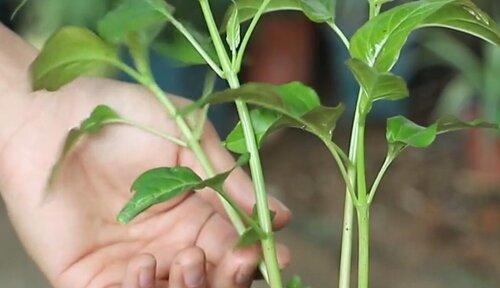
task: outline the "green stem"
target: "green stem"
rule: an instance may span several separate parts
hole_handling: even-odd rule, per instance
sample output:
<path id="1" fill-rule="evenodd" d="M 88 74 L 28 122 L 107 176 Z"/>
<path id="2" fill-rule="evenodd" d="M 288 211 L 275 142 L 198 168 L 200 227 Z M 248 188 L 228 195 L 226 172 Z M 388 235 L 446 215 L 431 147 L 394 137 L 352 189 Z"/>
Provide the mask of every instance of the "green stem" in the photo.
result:
<path id="1" fill-rule="evenodd" d="M 342 235 L 341 254 L 339 274 L 339 288 L 349 288 L 350 286 L 351 265 L 352 251 L 352 235 L 354 212 L 353 200 L 347 188 L 346 189 L 346 194 L 344 208 L 344 215 Z M 357 158 L 358 140 L 358 130 L 361 107 L 361 92 L 360 90 L 358 97 L 351 134 L 349 153 L 349 158 L 352 163 L 356 163 Z M 348 168 L 348 176 L 351 183 L 356 183 L 356 169 L 352 164 Z"/>
<path id="2" fill-rule="evenodd" d="M 367 201 L 369 205 L 372 203 L 373 199 L 382 179 L 391 163 L 393 162 L 394 157 L 388 154 L 385 159 L 383 164 L 376 178 L 373 183 L 368 196 L 368 200 Z"/>
<path id="3" fill-rule="evenodd" d="M 249 25 L 249 26 L 244 36 L 239 49 L 236 59 L 234 67 L 236 72 L 240 70 L 245 52 L 250 38 L 257 24 L 265 10 L 270 1 L 271 0 L 263 0 L 263 1 L 260 6 Z M 237 9 L 236 6 L 235 9 Z"/>
<path id="4" fill-rule="evenodd" d="M 167 140 L 180 146 L 187 147 L 187 143 L 176 137 L 167 133 L 161 132 L 153 128 L 143 125 L 131 120 L 125 119 L 122 119 L 118 120 L 114 120 L 109 123 L 118 123 L 127 124 L 144 131 L 149 133 Z"/>
<path id="5" fill-rule="evenodd" d="M 347 48 L 348 51 L 350 47 L 350 43 L 348 39 L 339 27 L 332 21 L 328 21 L 327 23 L 332 29 L 339 37 L 346 48 Z"/>
<path id="6" fill-rule="evenodd" d="M 265 264 L 267 269 L 268 282 L 272 288 L 282 288 L 281 274 L 278 263 L 271 217 L 269 212 L 268 201 L 258 148 L 248 108 L 244 102 L 240 100 L 236 100 L 236 105 L 244 133 L 245 139 L 250 155 L 250 166 L 255 192 L 257 212 L 261 228 L 267 236 L 261 242 Z M 239 88 L 240 84 L 237 76 L 232 66 L 228 55 L 218 31 L 208 0 L 199 0 L 211 37 L 213 41 L 229 86 L 233 89 Z"/>
<path id="7" fill-rule="evenodd" d="M 359 242 L 358 277 L 358 288 L 369 288 L 369 229 L 370 231 L 369 222 L 369 205 L 363 205 L 357 208 L 358 229 L 359 237 Z"/>

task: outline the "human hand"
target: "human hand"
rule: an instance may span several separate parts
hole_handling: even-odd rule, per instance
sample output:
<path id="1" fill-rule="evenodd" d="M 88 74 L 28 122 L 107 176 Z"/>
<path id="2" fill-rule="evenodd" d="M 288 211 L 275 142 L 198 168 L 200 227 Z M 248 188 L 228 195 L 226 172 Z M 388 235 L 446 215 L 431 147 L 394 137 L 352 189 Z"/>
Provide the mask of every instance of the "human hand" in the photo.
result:
<path id="1" fill-rule="evenodd" d="M 18 76 L 15 81 L 0 81 L 0 91 L 13 99 L 23 99 L 19 114 L 6 142 L 0 144 L 0 181 L 2 193 L 13 224 L 27 250 L 54 286 L 63 288 L 96 287 L 137 287 L 141 271 L 153 271 L 157 287 L 182 287 L 180 283 L 187 285 L 183 277 L 201 274 L 206 281 L 200 285 L 187 287 L 248 287 L 259 258 L 259 249 L 234 250 L 237 235 L 227 219 L 216 195 L 209 190 L 184 195 L 153 208 L 126 226 L 117 223 L 115 217 L 130 197 L 129 187 L 135 178 L 144 171 L 153 167 L 182 165 L 204 174 L 193 154 L 188 150 L 131 127 L 107 126 L 101 133 L 83 140 L 65 161 L 57 179 L 48 195 L 45 189 L 50 170 L 57 158 L 66 133 L 88 115 L 95 106 L 102 104 L 110 106 L 126 117 L 172 134 L 178 134 L 176 127 L 146 90 L 136 85 L 101 79 L 80 79 L 55 93 L 39 92 L 28 94 L 27 76 Z M 227 181 L 226 190 L 246 211 L 250 212 L 254 202 L 251 182 L 241 169 L 236 169 Z M 213 128 L 207 127 L 201 142 L 217 170 L 223 171 L 233 166 L 234 162 L 230 154 L 223 149 Z M 274 225 L 279 229 L 287 223 L 291 213 L 276 200 L 270 200 L 271 209 L 277 212 Z M 284 267 L 290 261 L 287 249 L 282 246 L 279 250 L 281 263 Z M 149 270 L 141 270 L 141 263 L 146 263 Z M 186 101 L 175 97 L 176 102 L 181 105 Z M 239 284 L 235 282 L 237 278 L 249 281 Z M 202 274 L 195 271 L 200 267 L 206 267 Z M 27 66 L 22 71 L 27 74 Z"/>

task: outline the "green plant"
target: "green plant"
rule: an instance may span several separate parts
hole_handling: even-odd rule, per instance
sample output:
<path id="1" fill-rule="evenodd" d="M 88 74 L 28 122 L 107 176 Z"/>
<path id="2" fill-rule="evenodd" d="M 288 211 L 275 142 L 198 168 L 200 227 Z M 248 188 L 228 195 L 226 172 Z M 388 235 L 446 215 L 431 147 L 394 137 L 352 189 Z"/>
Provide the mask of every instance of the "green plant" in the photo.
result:
<path id="1" fill-rule="evenodd" d="M 478 127 L 498 129 L 499 125 L 480 120 L 462 121 L 454 117 L 445 117 L 428 127 L 422 127 L 401 116 L 388 119 L 386 136 L 388 143 L 387 156 L 373 184 L 368 186 L 365 174 L 365 123 L 374 101 L 394 101 L 407 97 L 409 93 L 404 80 L 390 72 L 397 61 L 401 50 L 410 33 L 419 28 L 434 26 L 451 28 L 477 36 L 496 45 L 500 44 L 500 33 L 493 20 L 468 0 L 424 0 L 405 3 L 380 14 L 381 6 L 391 0 L 369 0 L 369 19 L 349 40 L 335 24 L 335 0 L 236 0 L 230 5 L 222 29 L 215 23 L 208 0 L 198 0 L 210 37 L 208 42 L 203 40 L 203 33 L 195 33 L 175 17 L 175 9 L 162 0 L 125 0 L 100 21 L 97 34 L 89 30 L 75 27 L 63 28 L 51 37 L 32 66 L 33 89 L 55 90 L 81 75 L 95 75 L 109 66 L 120 69 L 150 90 L 177 124 L 183 138 L 166 135 L 122 117 L 110 107 L 100 106 L 76 129 L 71 131 L 61 155 L 62 159 L 83 135 L 97 132 L 107 124 L 129 124 L 193 150 L 209 178 L 203 179 L 187 167 L 169 167 L 152 169 L 141 175 L 132 186 L 135 195 L 118 216 L 118 220 L 125 223 L 154 204 L 168 200 L 181 193 L 208 187 L 217 192 L 241 238 L 239 245 L 248 245 L 261 241 L 264 258 L 261 270 L 271 288 L 283 287 L 276 256 L 274 237 L 271 224 L 272 214 L 268 207 L 259 150 L 268 134 L 283 127 L 294 127 L 308 131 L 319 138 L 330 151 L 346 184 L 346 199 L 339 287 L 346 288 L 350 286 L 353 214 L 357 212 L 359 240 L 358 287 L 368 288 L 369 270 L 369 231 L 370 207 L 383 177 L 389 166 L 403 150 L 409 147 L 423 148 L 429 146 L 439 134 L 466 128 Z M 354 116 L 349 152 L 345 153 L 333 140 L 333 130 L 344 109 L 342 105 L 335 107 L 322 106 L 314 90 L 298 82 L 279 85 L 253 83 L 240 85 L 237 75 L 242 65 L 246 49 L 254 29 L 264 13 L 279 10 L 301 10 L 311 21 L 328 24 L 351 53 L 347 65 L 360 85 L 356 110 Z M 156 83 L 150 70 L 148 50 L 158 32 L 167 24 L 174 26 L 190 45 L 191 50 L 171 55 L 193 64 L 202 59 L 216 75 L 228 82 L 230 89 L 212 94 L 213 81 L 207 81 L 204 96 L 188 107 L 176 107 Z M 241 120 L 224 142 L 228 150 L 244 155 L 237 165 L 243 165 L 248 158 L 255 189 L 256 203 L 253 215 L 245 215 L 224 192 L 223 184 L 230 171 L 217 175 L 199 141 L 208 106 L 223 102 L 235 102 Z M 126 65 L 118 56 L 118 49 L 125 46 L 134 61 L 133 66 Z M 293 278 L 288 287 L 303 287 L 298 278 Z M 250 21 L 245 33 L 241 33 L 241 22 Z M 194 112 L 202 114 L 194 122 L 190 120 Z M 250 112 L 247 105 L 259 107 Z M 57 176 L 57 163 L 52 177 Z M 198 55 L 195 62 L 191 55 Z"/>

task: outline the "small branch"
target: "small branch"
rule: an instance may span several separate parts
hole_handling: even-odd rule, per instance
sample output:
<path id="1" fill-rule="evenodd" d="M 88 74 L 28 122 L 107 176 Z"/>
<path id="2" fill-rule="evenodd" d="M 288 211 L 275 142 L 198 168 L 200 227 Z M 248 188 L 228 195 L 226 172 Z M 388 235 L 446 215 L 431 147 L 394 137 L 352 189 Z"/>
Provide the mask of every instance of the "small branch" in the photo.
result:
<path id="1" fill-rule="evenodd" d="M 328 24 L 332 29 L 339 37 L 344 45 L 347 49 L 348 51 L 350 48 L 350 43 L 348 39 L 339 27 L 332 21 L 327 21 Z"/>
<path id="2" fill-rule="evenodd" d="M 388 168 L 394 159 L 394 157 L 392 157 L 388 154 L 385 159 L 383 164 L 370 190 L 369 196 L 367 201 L 369 206 L 372 203 L 373 199 L 382 179 L 386 172 Z"/>
<path id="3" fill-rule="evenodd" d="M 114 120 L 109 123 L 116 123 L 127 124 L 144 131 L 159 137 L 165 139 L 178 145 L 184 147 L 188 147 L 187 143 L 184 141 L 174 136 L 167 133 L 161 132 L 151 127 L 146 126 L 138 123 L 131 120 L 126 119 L 123 119 L 119 120 Z"/>
<path id="4" fill-rule="evenodd" d="M 235 71 L 239 71 L 241 68 L 242 63 L 243 59 L 249 40 L 252 35 L 255 28 L 257 24 L 269 3 L 271 1 L 269 0 L 263 0 L 263 1 L 250 23 L 241 43 L 236 59 L 234 62 L 234 65 Z"/>

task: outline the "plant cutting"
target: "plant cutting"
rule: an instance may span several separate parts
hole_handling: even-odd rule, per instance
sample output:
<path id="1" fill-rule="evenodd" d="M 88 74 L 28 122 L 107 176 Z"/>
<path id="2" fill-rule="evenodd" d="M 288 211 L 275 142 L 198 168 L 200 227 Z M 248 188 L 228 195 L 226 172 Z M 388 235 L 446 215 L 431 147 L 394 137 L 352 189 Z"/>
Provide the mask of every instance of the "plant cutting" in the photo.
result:
<path id="1" fill-rule="evenodd" d="M 168 135 L 121 116 L 119 112 L 108 106 L 98 106 L 80 126 L 70 131 L 59 160 L 55 163 L 51 179 L 58 177 L 60 165 L 83 136 L 99 132 L 103 127 L 116 124 L 130 125 L 190 149 L 204 168 L 206 178 L 185 167 L 154 167 L 140 175 L 132 185 L 133 196 L 116 218 L 125 224 L 152 206 L 169 200 L 178 195 L 208 187 L 219 195 L 230 219 L 241 236 L 237 247 L 261 243 L 263 262 L 259 269 L 271 288 L 284 287 L 276 255 L 275 239 L 272 228 L 273 212 L 269 210 L 264 176 L 259 151 L 269 134 L 281 128 L 291 127 L 305 130 L 318 137 L 330 152 L 346 185 L 345 215 L 341 250 L 339 288 L 350 287 L 353 218 L 356 213 L 358 229 L 358 288 L 369 288 L 369 255 L 370 209 L 382 180 L 392 162 L 408 147 L 425 148 L 432 144 L 439 134 L 469 128 L 499 129 L 499 124 L 478 119 L 466 121 L 447 115 L 428 127 L 421 126 L 400 115 L 388 119 L 386 136 L 388 144 L 387 155 L 373 183 L 366 183 L 364 128 L 373 104 L 377 101 L 395 101 L 408 97 L 409 92 L 404 79 L 391 72 L 409 35 L 416 29 L 428 27 L 446 27 L 474 35 L 496 45 L 500 44 L 500 33 L 494 21 L 469 0 L 425 0 L 409 2 L 381 12 L 386 0 L 369 0 L 369 19 L 349 39 L 335 23 L 335 0 L 235 0 L 230 3 L 223 23 L 216 23 L 208 0 L 197 1 L 206 22 L 207 31 L 197 32 L 177 19 L 174 8 L 162 0 L 124 0 L 101 20 L 96 31 L 75 27 L 64 27 L 49 39 L 31 69 L 34 90 L 56 90 L 82 75 L 97 75 L 110 68 L 119 69 L 151 91 L 165 111 L 176 122 L 181 136 Z M 347 152 L 335 142 L 334 128 L 345 110 L 342 104 L 332 107 L 322 105 L 315 90 L 299 82 L 276 85 L 257 83 L 240 84 L 238 74 L 244 62 L 246 49 L 262 14 L 279 10 L 301 11 L 313 22 L 327 24 L 349 51 L 350 57 L 346 63 L 360 87 L 353 119 L 350 147 Z M 225 192 L 223 183 L 232 170 L 218 174 L 199 142 L 209 106 L 224 102 L 235 102 L 240 121 L 225 141 L 226 148 L 241 156 L 236 165 L 249 164 L 254 187 L 256 204 L 252 215 L 247 215 Z M 208 77 L 204 95 L 188 107 L 177 107 L 157 84 L 150 69 L 149 48 L 154 45 L 155 38 L 165 25 L 170 25 L 176 29 L 182 41 L 172 41 L 168 47 L 172 58 L 192 64 L 204 63 L 209 66 L 215 75 L 226 81 L 231 89 L 213 92 L 213 78 Z M 132 64 L 124 63 L 117 52 L 122 48 L 132 57 Z M 299 278 L 293 278 L 286 287 L 304 287 Z"/>

